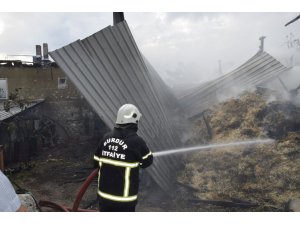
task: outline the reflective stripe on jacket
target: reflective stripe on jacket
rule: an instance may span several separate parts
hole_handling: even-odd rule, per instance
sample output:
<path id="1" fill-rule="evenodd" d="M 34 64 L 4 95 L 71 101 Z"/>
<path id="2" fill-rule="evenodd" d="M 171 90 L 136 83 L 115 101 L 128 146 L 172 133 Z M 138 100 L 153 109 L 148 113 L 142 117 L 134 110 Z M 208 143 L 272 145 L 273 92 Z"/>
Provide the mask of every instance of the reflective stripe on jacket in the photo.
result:
<path id="1" fill-rule="evenodd" d="M 107 204 L 121 203 L 132 204 L 136 204 L 137 200 L 139 184 L 139 168 L 145 168 L 151 165 L 153 160 L 153 155 L 142 138 L 137 135 L 135 130 L 131 129 L 121 129 L 115 128 L 112 132 L 104 136 L 104 137 L 100 142 L 93 159 L 98 163 L 99 167 L 98 184 L 98 194 L 102 203 Z"/>

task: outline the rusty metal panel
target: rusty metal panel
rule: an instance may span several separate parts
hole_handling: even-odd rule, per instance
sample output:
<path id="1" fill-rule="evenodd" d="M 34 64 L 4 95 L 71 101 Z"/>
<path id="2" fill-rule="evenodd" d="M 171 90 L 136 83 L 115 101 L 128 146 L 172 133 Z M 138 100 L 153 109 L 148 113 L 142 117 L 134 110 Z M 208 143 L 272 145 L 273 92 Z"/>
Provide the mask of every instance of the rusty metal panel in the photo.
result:
<path id="1" fill-rule="evenodd" d="M 79 90 L 100 117 L 110 129 L 114 125 L 117 111 L 120 106 L 126 103 L 131 103 L 137 105 L 143 115 L 139 125 L 139 133 L 145 140 L 153 152 L 181 147 L 181 140 L 178 132 L 180 124 L 176 123 L 180 109 L 177 100 L 150 64 L 144 58 L 140 52 L 130 31 L 126 22 L 126 20 L 114 26 L 110 26 L 82 40 L 78 40 L 50 53 L 51 56 Z M 175 171 L 180 165 L 177 156 L 155 158 L 153 166 L 149 167 L 150 174 L 157 183 L 166 191 L 173 187 Z"/>
<path id="2" fill-rule="evenodd" d="M 230 94 L 236 95 L 244 91 L 266 82 L 278 76 L 283 72 L 288 70 L 289 68 L 286 67 L 270 55 L 265 52 L 262 52 L 255 55 L 242 65 L 236 69 L 229 73 L 214 80 L 201 85 L 197 88 L 193 88 L 190 92 L 179 98 L 180 104 L 185 112 L 187 118 L 197 115 L 216 103 L 220 102 L 220 98 L 231 97 Z"/>

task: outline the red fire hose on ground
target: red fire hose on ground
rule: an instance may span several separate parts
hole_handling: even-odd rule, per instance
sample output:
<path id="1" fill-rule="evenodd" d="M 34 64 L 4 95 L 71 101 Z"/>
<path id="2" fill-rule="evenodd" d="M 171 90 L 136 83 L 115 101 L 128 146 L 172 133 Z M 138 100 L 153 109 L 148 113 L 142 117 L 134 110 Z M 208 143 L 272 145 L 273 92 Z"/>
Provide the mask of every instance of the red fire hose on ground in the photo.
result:
<path id="1" fill-rule="evenodd" d="M 82 185 L 77 195 L 73 204 L 72 208 L 61 205 L 50 201 L 40 200 L 38 204 L 41 207 L 46 207 L 58 210 L 64 212 L 96 212 L 96 210 L 92 210 L 80 209 L 79 207 L 80 201 L 81 203 L 82 198 L 86 191 L 89 186 L 98 173 L 98 169 L 95 169 L 86 179 Z"/>

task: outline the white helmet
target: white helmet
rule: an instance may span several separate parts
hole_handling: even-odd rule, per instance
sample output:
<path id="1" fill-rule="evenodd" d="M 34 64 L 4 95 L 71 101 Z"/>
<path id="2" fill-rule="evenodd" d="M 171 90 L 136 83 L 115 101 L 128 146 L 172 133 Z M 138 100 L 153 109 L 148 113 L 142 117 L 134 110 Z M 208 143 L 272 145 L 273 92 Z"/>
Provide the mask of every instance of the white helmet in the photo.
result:
<path id="1" fill-rule="evenodd" d="M 116 124 L 124 124 L 133 123 L 137 124 L 142 115 L 139 111 L 137 107 L 132 104 L 124 104 L 124 105 L 120 107 L 118 111 L 117 116 Z"/>

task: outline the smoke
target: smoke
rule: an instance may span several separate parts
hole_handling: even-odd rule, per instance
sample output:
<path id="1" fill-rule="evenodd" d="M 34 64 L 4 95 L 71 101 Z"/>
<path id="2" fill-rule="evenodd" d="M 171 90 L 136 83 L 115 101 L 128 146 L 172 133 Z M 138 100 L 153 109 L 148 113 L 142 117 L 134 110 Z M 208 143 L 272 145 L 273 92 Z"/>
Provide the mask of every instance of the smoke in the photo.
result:
<path id="1" fill-rule="evenodd" d="M 190 85 L 211 80 L 219 76 L 219 67 L 218 60 L 222 61 L 222 69 L 225 73 L 237 67 L 247 60 L 258 50 L 259 44 L 258 38 L 262 35 L 266 36 L 265 43 L 265 51 L 277 58 L 290 58 L 293 49 L 287 47 L 287 42 L 294 43 L 300 34 L 295 27 L 284 27 L 284 22 L 289 20 L 294 15 L 281 13 L 225 13 L 221 14 L 213 13 L 171 13 L 164 16 L 163 25 L 158 21 L 159 32 L 158 36 L 160 37 L 155 46 L 151 45 L 151 49 L 147 47 L 142 48 L 143 52 L 158 71 L 168 82 L 172 87 L 184 83 Z M 182 32 L 181 22 L 184 21 L 189 28 L 189 32 Z M 293 38 L 287 36 L 293 33 Z M 159 57 L 156 53 L 159 52 Z"/>
<path id="2" fill-rule="evenodd" d="M 269 102 L 277 100 L 281 100 L 290 101 L 296 105 L 300 105 L 300 65 L 298 65 L 293 67 L 289 70 L 283 73 L 277 78 L 274 79 L 270 81 L 264 85 L 265 87 L 275 91 L 275 92 L 279 93 L 279 96 L 272 96 L 268 99 L 268 103 Z"/>
<path id="3" fill-rule="evenodd" d="M 223 102 L 231 98 L 236 98 L 238 97 L 246 91 L 251 91 L 249 92 L 255 91 L 256 88 L 254 86 L 246 88 L 241 85 L 237 85 L 239 84 L 232 83 L 230 86 L 225 89 L 225 88 L 221 91 L 217 91 L 216 96 L 218 100 L 218 104 L 219 103 Z"/>

